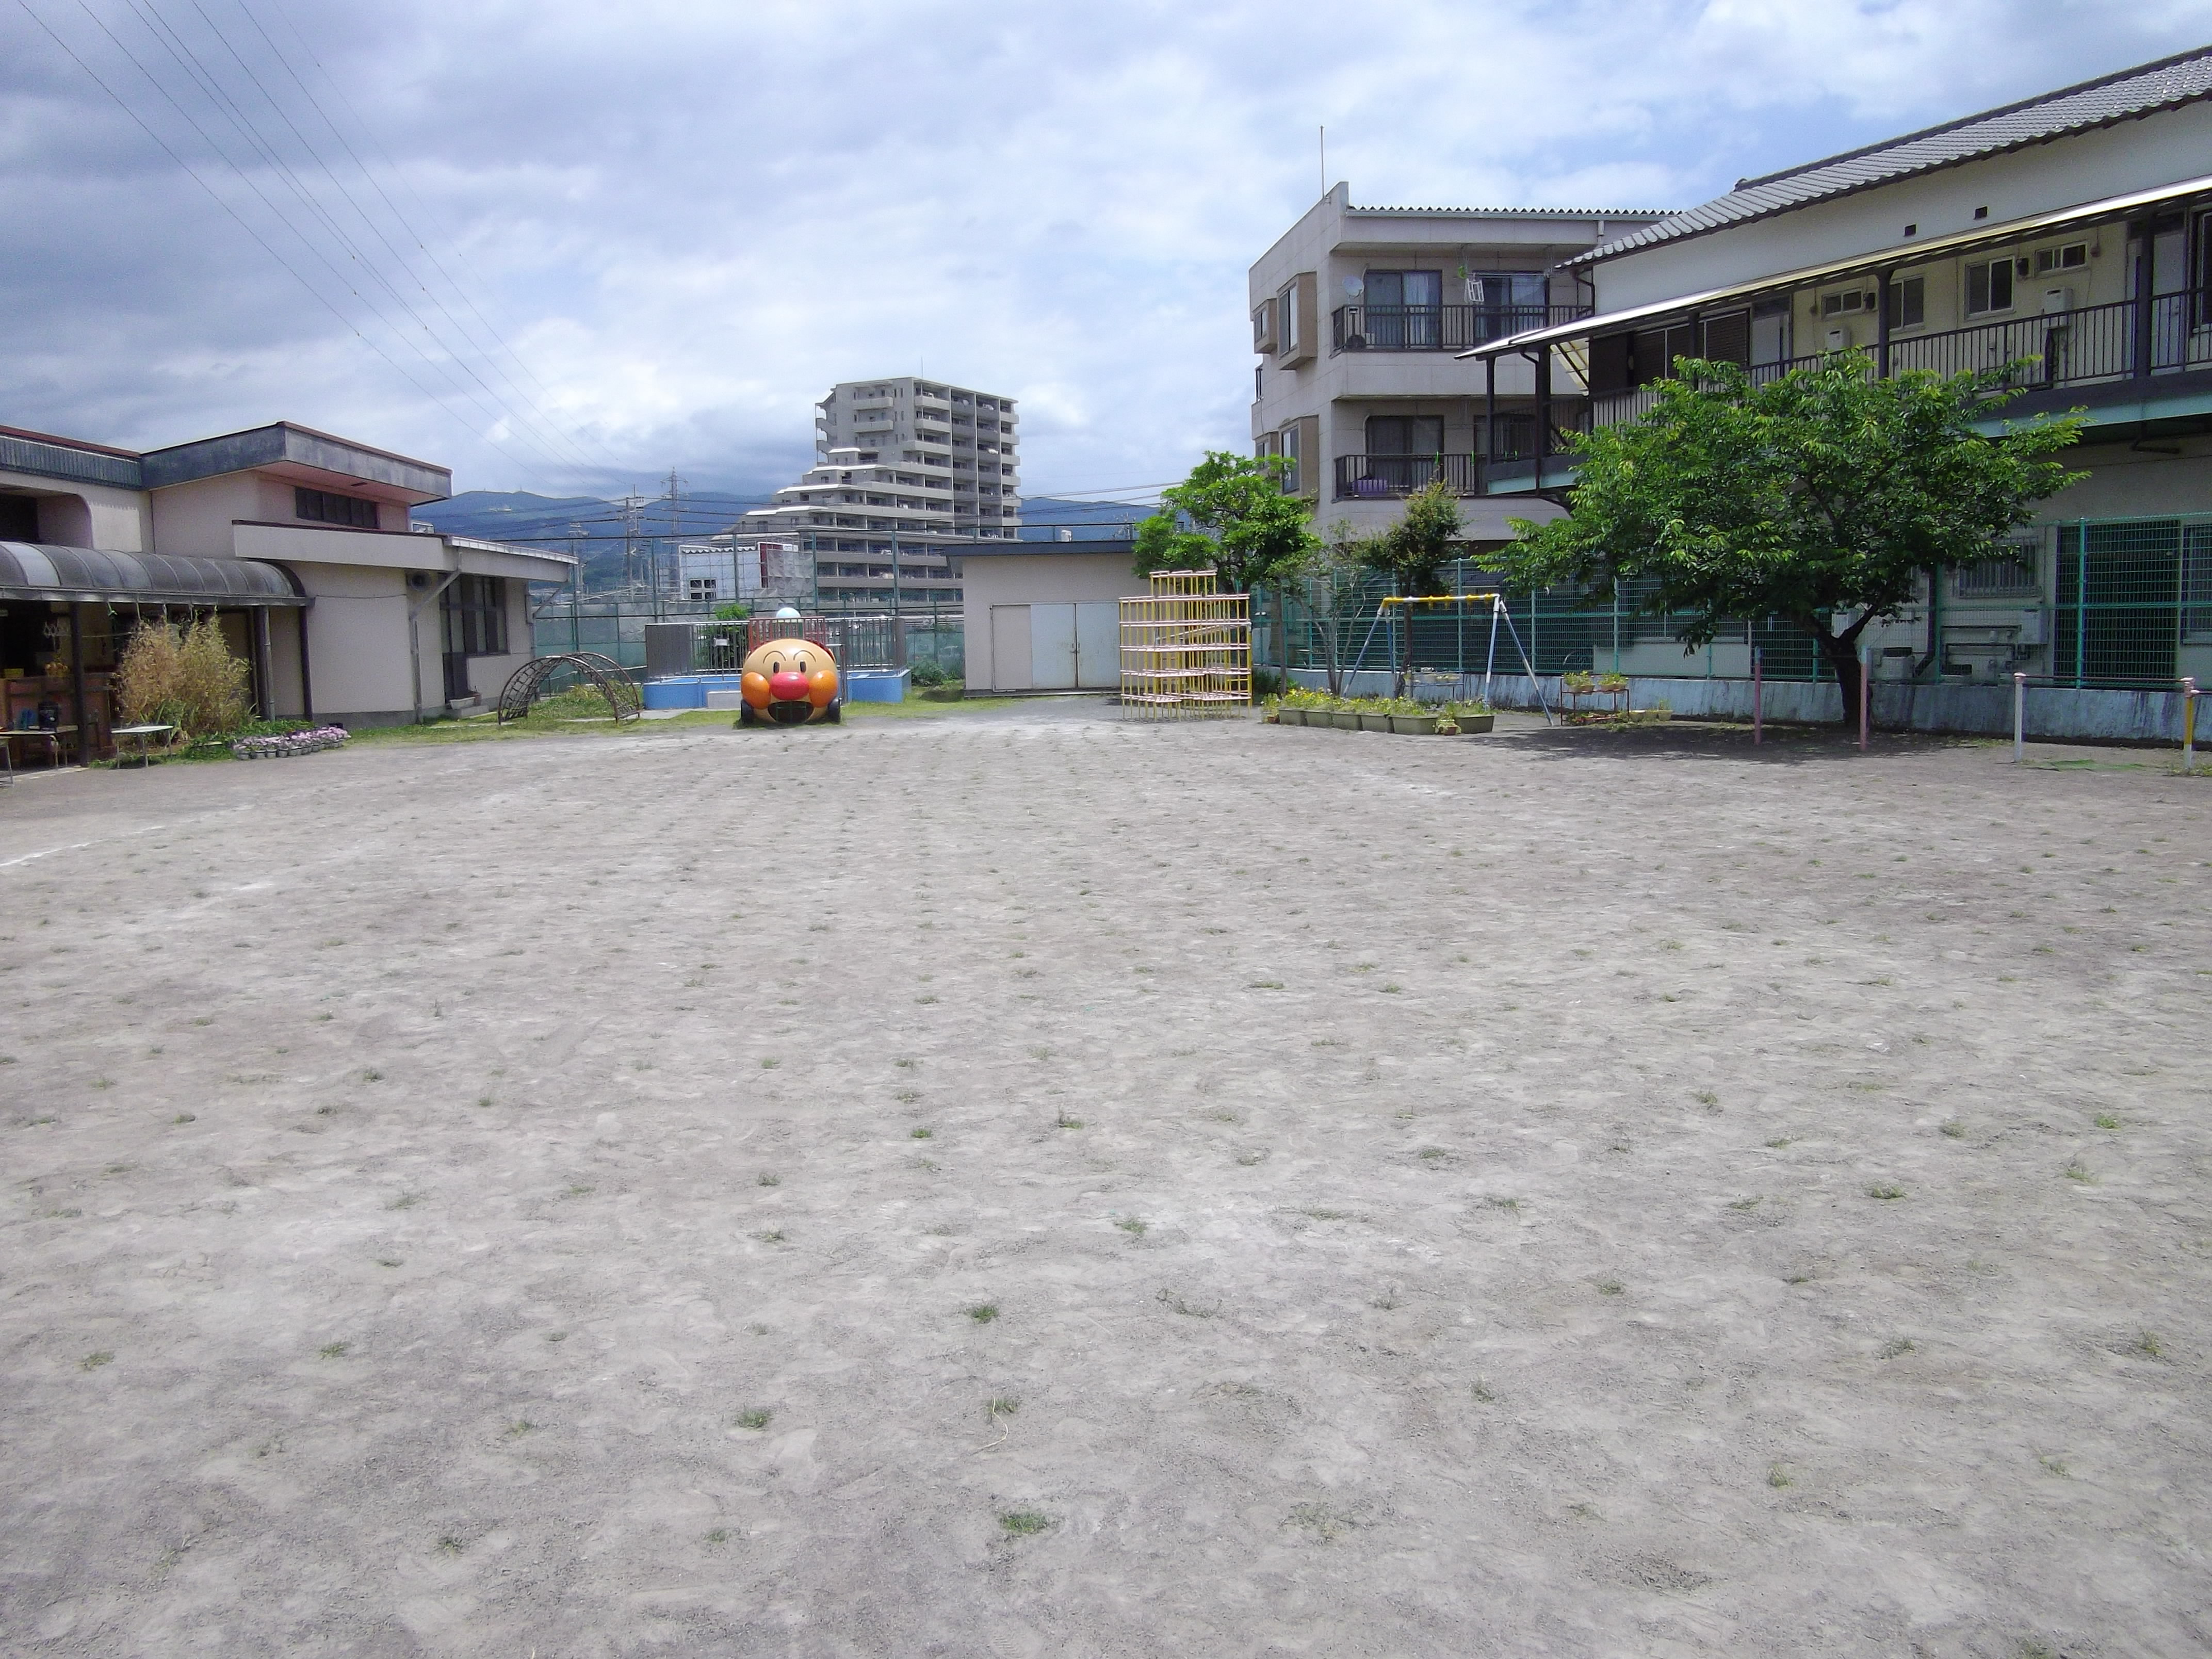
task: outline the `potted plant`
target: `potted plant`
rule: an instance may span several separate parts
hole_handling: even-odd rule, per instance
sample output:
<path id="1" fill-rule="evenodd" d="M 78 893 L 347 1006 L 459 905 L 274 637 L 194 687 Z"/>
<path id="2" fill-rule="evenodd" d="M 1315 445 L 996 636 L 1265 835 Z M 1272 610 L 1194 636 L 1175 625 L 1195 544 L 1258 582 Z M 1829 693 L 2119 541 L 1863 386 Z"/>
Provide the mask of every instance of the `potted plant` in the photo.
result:
<path id="1" fill-rule="evenodd" d="M 1458 733 L 1467 735 L 1487 734 L 1494 729 L 1495 714 L 1487 705 L 1478 702 L 1451 705 L 1450 716 Z"/>
<path id="2" fill-rule="evenodd" d="M 1355 731 L 1360 729 L 1360 717 L 1357 699 L 1340 696 L 1332 700 L 1328 712 L 1330 724 L 1340 729 Z"/>
<path id="3" fill-rule="evenodd" d="M 1371 697 L 1359 699 L 1356 715 L 1358 730 L 1388 732 L 1391 729 L 1389 708 L 1392 700 L 1389 698 Z"/>
<path id="4" fill-rule="evenodd" d="M 1409 697 L 1391 701 L 1389 717 L 1390 730 L 1395 733 L 1403 735 L 1433 735 L 1438 723 L 1438 715 L 1434 708 L 1425 708 Z"/>

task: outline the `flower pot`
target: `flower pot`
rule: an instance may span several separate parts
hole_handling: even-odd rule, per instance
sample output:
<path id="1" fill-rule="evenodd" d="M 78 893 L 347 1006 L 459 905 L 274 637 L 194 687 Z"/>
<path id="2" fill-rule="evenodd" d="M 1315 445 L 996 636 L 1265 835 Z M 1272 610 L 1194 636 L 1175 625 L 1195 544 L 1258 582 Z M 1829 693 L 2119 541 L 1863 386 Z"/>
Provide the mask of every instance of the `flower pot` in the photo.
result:
<path id="1" fill-rule="evenodd" d="M 1302 707 L 1282 706 L 1276 710 L 1277 723 L 1285 726 L 1304 726 L 1307 722 L 1306 718 L 1307 711 Z"/>
<path id="2" fill-rule="evenodd" d="M 1330 724 L 1338 729 L 1356 731 L 1359 729 L 1360 717 L 1358 711 L 1339 709 L 1328 711 L 1328 718 Z"/>
<path id="3" fill-rule="evenodd" d="M 1403 735 L 1434 735 L 1438 716 L 1431 714 L 1416 715 L 1394 714 L 1389 717 L 1389 729 L 1395 733 Z"/>
<path id="4" fill-rule="evenodd" d="M 1495 717 L 1492 714 L 1462 714 L 1456 717 L 1461 733 L 1464 735 L 1475 735 L 1491 732 L 1494 727 Z"/>
<path id="5" fill-rule="evenodd" d="M 1358 728 L 1363 731 L 1371 731 L 1388 732 L 1391 730 L 1391 715 L 1362 711 L 1357 714 Z"/>

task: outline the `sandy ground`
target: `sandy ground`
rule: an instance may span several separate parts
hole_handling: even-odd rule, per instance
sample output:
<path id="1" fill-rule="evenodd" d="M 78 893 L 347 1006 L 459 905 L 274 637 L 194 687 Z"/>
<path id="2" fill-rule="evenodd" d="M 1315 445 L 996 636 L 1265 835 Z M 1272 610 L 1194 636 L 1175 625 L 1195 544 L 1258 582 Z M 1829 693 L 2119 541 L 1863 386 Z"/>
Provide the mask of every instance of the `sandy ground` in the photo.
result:
<path id="1" fill-rule="evenodd" d="M 1066 703 L 1002 714 L 763 733 L 673 731 L 33 779 L 0 796 L 0 1137 L 7 1174 L 0 1287 L 0 1647 L 11 1655 L 2179 1655 L 2210 1645 L 2212 1115 L 2206 1109 L 2209 783 L 2169 776 L 2166 757 L 2073 751 L 2068 769 L 2014 770 L 2001 746 L 1888 742 L 1867 758 L 1823 743 L 1508 731 L 1457 742 L 1234 725 L 1161 729 Z"/>

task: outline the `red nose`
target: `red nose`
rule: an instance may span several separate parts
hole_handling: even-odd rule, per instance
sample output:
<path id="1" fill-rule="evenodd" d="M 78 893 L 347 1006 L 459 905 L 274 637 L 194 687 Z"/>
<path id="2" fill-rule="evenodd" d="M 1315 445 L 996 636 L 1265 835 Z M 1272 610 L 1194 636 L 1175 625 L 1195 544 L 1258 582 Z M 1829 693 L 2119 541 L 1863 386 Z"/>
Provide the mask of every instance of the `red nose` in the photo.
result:
<path id="1" fill-rule="evenodd" d="M 803 673 L 787 670 L 769 677 L 770 697 L 775 701 L 802 701 L 807 699 L 809 690 L 808 679 Z"/>

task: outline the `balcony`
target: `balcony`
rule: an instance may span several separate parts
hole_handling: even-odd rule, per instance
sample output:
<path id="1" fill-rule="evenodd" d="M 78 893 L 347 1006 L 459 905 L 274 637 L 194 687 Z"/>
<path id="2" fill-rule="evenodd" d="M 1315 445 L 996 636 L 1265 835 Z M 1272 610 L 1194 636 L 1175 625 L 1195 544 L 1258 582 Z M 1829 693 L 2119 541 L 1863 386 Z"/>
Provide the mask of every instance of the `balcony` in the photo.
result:
<path id="1" fill-rule="evenodd" d="M 1480 495 L 1483 457 L 1463 453 L 1433 455 L 1348 455 L 1337 458 L 1334 464 L 1334 496 L 1335 500 L 1402 499 L 1441 475 L 1456 496 Z"/>
<path id="2" fill-rule="evenodd" d="M 1379 307 L 1346 305 L 1332 313 L 1332 352 L 1357 350 L 1457 352 L 1529 330 L 1574 322 L 1591 315 L 1590 307 L 1579 306 L 1517 306 L 1447 305 L 1427 307 Z"/>

